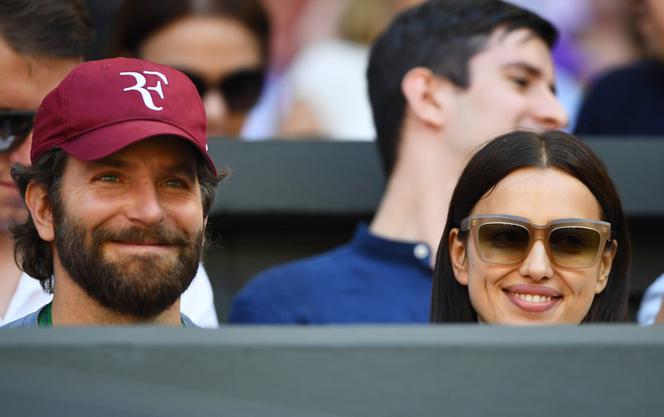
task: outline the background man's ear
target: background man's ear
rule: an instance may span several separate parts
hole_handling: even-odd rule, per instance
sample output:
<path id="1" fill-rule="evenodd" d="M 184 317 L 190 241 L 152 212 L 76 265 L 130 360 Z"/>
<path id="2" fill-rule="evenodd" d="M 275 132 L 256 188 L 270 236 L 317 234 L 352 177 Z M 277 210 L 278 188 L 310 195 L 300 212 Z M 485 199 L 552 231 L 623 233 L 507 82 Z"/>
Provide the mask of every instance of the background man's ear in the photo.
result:
<path id="1" fill-rule="evenodd" d="M 458 239 L 459 230 L 457 228 L 453 228 L 450 232 L 448 239 L 449 256 L 451 261 L 453 272 L 457 281 L 462 285 L 468 286 L 468 276 L 467 255 L 465 243 L 461 240 Z"/>
<path id="2" fill-rule="evenodd" d="M 39 235 L 44 241 L 50 242 L 54 240 L 54 225 L 52 207 L 48 199 L 48 193 L 45 185 L 33 182 L 30 182 L 27 187 L 25 197 L 25 202 L 33 221 Z"/>
<path id="3" fill-rule="evenodd" d="M 447 100 L 454 87 L 451 82 L 440 76 L 435 75 L 431 70 L 421 67 L 416 67 L 407 72 L 402 80 L 401 87 L 409 108 L 413 115 L 424 123 L 433 128 L 443 128 L 450 116 L 449 113 L 449 103 Z"/>

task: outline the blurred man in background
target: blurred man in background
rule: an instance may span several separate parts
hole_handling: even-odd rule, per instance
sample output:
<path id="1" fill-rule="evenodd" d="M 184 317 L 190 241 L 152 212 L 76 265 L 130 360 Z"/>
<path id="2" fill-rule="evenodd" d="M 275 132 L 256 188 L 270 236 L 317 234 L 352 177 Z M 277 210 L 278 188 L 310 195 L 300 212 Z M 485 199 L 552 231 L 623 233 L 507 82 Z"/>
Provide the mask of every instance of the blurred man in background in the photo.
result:
<path id="1" fill-rule="evenodd" d="M 430 0 L 399 15 L 372 47 L 367 77 L 378 147 L 388 179 L 386 191 L 370 226 L 360 225 L 351 243 L 316 257 L 274 268 L 259 275 L 238 294 L 232 306 L 230 321 L 237 323 L 327 324 L 334 323 L 407 323 L 428 321 L 433 257 L 445 223 L 448 203 L 457 179 L 469 156 L 489 138 L 517 128 L 554 129 L 566 125 L 566 114 L 555 96 L 554 73 L 551 51 L 558 34 L 553 26 L 533 13 L 497 0 Z"/>
<path id="2" fill-rule="evenodd" d="M 28 164 L 33 116 L 44 96 L 60 82 L 71 69 L 81 62 L 84 53 L 92 40 L 92 25 L 80 1 L 44 1 L 8 0 L 0 3 L 0 101 L 0 122 L 2 146 L 0 157 L 0 309 L 1 323 L 11 321 L 32 311 L 50 300 L 50 295 L 41 289 L 39 282 L 22 273 L 14 262 L 14 246 L 8 227 L 26 218 L 26 211 L 18 191 L 10 175 L 11 166 L 17 163 Z"/>

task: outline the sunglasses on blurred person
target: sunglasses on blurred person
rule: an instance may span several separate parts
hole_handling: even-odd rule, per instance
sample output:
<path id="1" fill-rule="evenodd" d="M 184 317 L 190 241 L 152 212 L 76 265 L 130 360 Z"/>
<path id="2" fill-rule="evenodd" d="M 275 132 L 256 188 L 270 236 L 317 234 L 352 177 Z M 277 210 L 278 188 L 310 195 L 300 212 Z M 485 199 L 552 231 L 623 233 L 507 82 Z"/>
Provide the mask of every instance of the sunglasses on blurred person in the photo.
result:
<path id="1" fill-rule="evenodd" d="M 261 94 L 264 85 L 265 77 L 265 71 L 263 68 L 257 69 L 242 69 L 231 73 L 213 83 L 209 83 L 201 76 L 194 71 L 177 68 L 182 72 L 189 77 L 198 91 L 202 98 L 210 90 L 216 89 L 221 92 L 231 112 L 245 112 L 252 108 L 257 102 Z"/>
<path id="2" fill-rule="evenodd" d="M 0 152 L 7 152 L 19 146 L 24 141 L 31 131 L 33 127 L 35 112 L 22 110 L 0 110 Z"/>
<path id="3" fill-rule="evenodd" d="M 611 230 L 610 223 L 588 219 L 563 219 L 555 220 L 543 226 L 537 226 L 530 223 L 527 219 L 508 215 L 480 215 L 466 218 L 462 220 L 460 227 L 461 232 L 471 231 L 472 237 L 480 256 L 484 262 L 503 265 L 511 265 L 520 263 L 530 252 L 535 240 L 542 240 L 548 256 L 553 264 L 565 268 L 578 269 L 587 268 L 593 265 L 609 241 Z"/>

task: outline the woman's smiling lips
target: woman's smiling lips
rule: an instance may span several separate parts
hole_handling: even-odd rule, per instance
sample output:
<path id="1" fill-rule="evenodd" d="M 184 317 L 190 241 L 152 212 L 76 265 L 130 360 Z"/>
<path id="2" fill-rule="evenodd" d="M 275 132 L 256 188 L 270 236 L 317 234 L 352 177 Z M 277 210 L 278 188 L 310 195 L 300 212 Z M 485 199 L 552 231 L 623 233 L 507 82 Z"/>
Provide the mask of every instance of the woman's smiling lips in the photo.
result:
<path id="1" fill-rule="evenodd" d="M 537 313 L 546 311 L 554 307 L 562 299 L 562 295 L 557 291 L 548 287 L 539 285 L 517 284 L 503 289 L 504 294 L 509 298 L 511 302 L 521 309 L 528 312 Z"/>

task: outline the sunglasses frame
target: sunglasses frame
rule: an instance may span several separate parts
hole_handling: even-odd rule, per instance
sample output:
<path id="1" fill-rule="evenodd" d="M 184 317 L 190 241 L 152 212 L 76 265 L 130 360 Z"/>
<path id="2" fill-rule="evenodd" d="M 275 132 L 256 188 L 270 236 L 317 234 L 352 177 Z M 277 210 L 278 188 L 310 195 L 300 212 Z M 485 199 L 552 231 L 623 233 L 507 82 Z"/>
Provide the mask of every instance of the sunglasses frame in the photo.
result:
<path id="1" fill-rule="evenodd" d="M 0 109 L 0 123 L 3 123 L 5 118 L 14 116 L 25 117 L 31 119 L 31 125 L 27 132 L 22 136 L 12 140 L 12 141 L 5 149 L 0 149 L 0 153 L 4 153 L 9 152 L 17 147 L 27 138 L 29 134 L 32 130 L 34 126 L 34 119 L 36 115 L 36 111 L 27 110 L 5 109 Z"/>
<path id="2" fill-rule="evenodd" d="M 478 254 L 484 262 L 501 265 L 515 265 L 521 263 L 530 253 L 536 240 L 542 240 L 550 262 L 559 267 L 570 269 L 585 269 L 594 265 L 602 252 L 606 249 L 607 242 L 611 242 L 611 224 L 604 221 L 589 219 L 570 218 L 556 219 L 542 226 L 534 225 L 527 219 L 522 217 L 509 215 L 476 215 L 462 219 L 459 229 L 460 233 L 470 231 Z M 481 226 L 487 224 L 507 224 L 525 228 L 529 235 L 529 242 L 522 255 L 515 262 L 502 263 L 489 260 L 484 257 L 479 243 L 479 230 Z M 562 265 L 556 261 L 549 243 L 551 232 L 566 227 L 583 228 L 595 231 L 599 233 L 599 242 L 597 250 L 591 262 L 583 266 L 574 266 Z"/>

